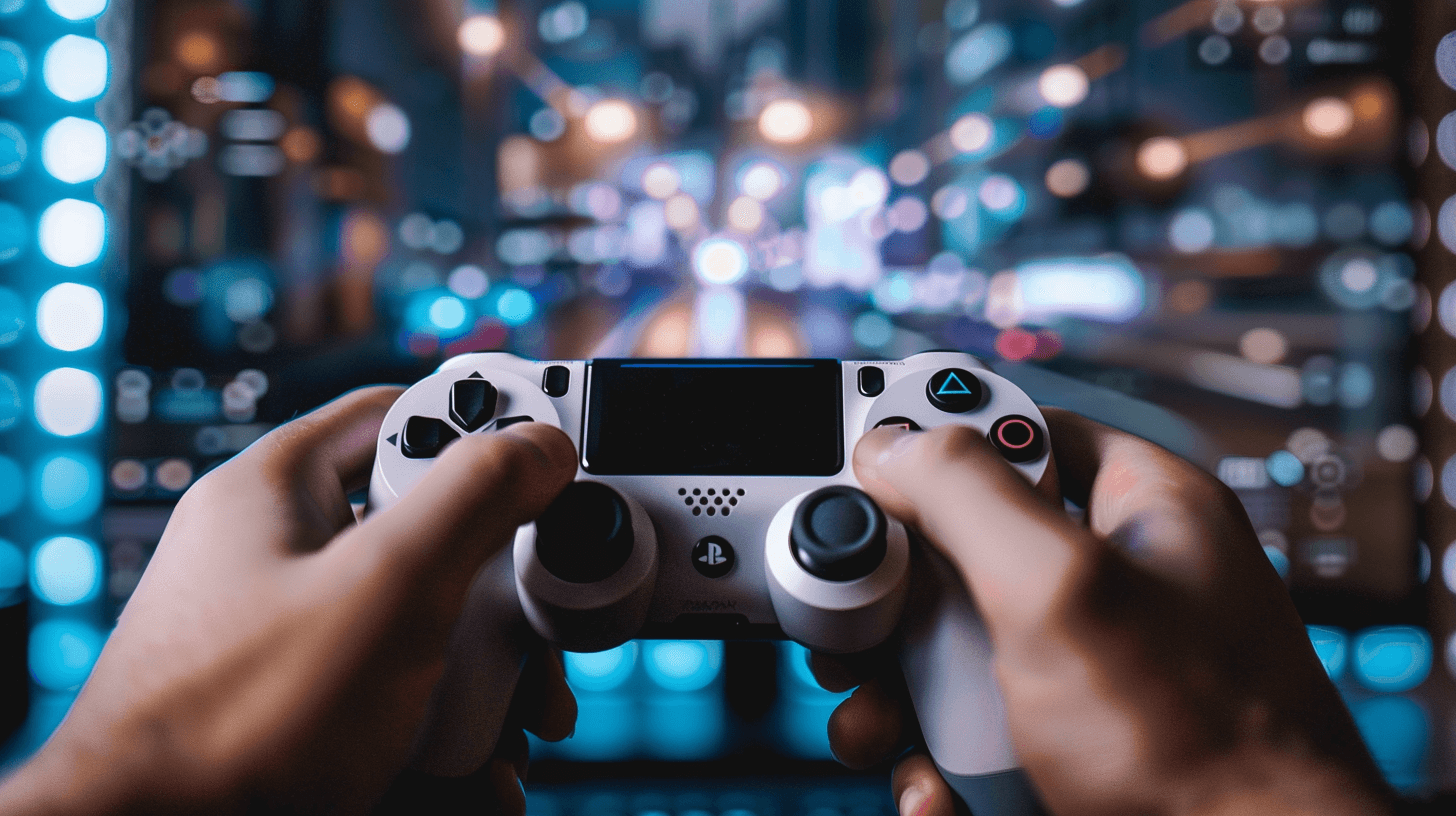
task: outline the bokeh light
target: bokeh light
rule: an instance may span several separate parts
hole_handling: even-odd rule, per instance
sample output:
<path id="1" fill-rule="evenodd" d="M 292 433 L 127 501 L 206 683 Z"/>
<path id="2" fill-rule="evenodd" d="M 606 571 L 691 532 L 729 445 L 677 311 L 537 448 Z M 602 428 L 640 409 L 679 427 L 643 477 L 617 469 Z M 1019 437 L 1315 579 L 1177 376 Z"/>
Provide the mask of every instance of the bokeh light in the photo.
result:
<path id="1" fill-rule="evenodd" d="M 39 243 L 42 253 L 52 262 L 65 267 L 77 267 L 93 262 L 99 258 L 105 245 L 106 219 L 103 210 L 95 203 L 74 199 L 63 199 L 46 208 L 39 220 Z"/>
<path id="2" fill-rule="evenodd" d="M 109 68 L 108 55 L 104 45 L 99 40 L 73 35 L 64 35 L 49 47 L 43 59 L 42 72 L 46 86 L 56 97 L 69 102 L 77 102 L 91 99 L 100 95 L 107 87 Z"/>
<path id="3" fill-rule="evenodd" d="M 54 348 L 64 351 L 75 351 L 91 347 L 101 338 L 104 321 L 104 304 L 100 292 L 90 286 L 74 283 L 61 283 L 46 291 L 40 299 L 37 309 L 37 329 L 43 341 Z"/>

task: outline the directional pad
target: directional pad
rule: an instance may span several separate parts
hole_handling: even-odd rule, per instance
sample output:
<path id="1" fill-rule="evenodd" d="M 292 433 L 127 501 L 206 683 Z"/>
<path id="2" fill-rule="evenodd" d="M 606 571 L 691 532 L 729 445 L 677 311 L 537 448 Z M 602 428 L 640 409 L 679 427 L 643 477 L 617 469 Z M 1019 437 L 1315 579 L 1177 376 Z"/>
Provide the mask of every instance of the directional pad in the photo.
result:
<path id="1" fill-rule="evenodd" d="M 452 385 L 450 395 L 450 416 L 465 432 L 473 432 L 483 427 L 495 413 L 498 391 L 488 380 L 471 378 L 457 381 Z"/>
<path id="2" fill-rule="evenodd" d="M 449 427 L 443 420 L 434 417 L 412 416 L 406 422 L 401 438 L 401 451 L 405 457 L 415 459 L 425 459 L 434 458 L 446 444 L 458 438 L 459 434 Z"/>

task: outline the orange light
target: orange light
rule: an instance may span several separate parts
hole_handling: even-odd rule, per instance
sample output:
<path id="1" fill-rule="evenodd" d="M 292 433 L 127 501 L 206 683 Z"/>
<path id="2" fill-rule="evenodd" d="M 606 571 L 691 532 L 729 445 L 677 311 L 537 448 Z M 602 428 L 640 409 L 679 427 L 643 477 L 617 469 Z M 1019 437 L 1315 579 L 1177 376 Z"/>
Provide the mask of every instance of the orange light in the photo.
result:
<path id="1" fill-rule="evenodd" d="M 221 54 L 220 46 L 211 34 L 201 31 L 191 31 L 182 35 L 176 44 L 175 51 L 177 59 L 190 69 L 201 72 L 209 70 L 217 64 Z"/>
<path id="2" fill-rule="evenodd" d="M 593 104 L 588 110 L 584 121 L 584 125 L 587 135 L 596 141 L 609 144 L 619 143 L 631 138 L 636 132 L 638 126 L 636 114 L 628 103 L 619 99 L 606 99 Z"/>

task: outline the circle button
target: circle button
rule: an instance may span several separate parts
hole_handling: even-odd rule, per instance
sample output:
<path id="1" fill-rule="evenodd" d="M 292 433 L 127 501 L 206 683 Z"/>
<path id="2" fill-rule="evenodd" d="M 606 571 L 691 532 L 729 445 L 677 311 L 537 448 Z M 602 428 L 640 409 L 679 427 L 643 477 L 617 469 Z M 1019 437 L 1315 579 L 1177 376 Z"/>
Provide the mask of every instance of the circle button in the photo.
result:
<path id="1" fill-rule="evenodd" d="M 950 413 L 965 413 L 980 407 L 984 394 L 984 388 L 980 381 L 968 370 L 956 368 L 948 368 L 936 372 L 927 383 L 926 392 L 928 400 L 938 409 Z"/>
<path id="2" fill-rule="evenodd" d="M 1035 422 L 1026 417 L 1017 415 L 1009 415 L 996 420 L 988 434 L 988 438 L 1007 460 L 1014 463 L 1023 463 L 1036 460 L 1043 455 L 1045 447 L 1044 434 Z"/>
<path id="3" fill-rule="evenodd" d="M 698 541 L 691 553 L 694 568 L 705 577 L 712 579 L 723 577 L 732 570 L 735 562 L 735 555 L 732 547 L 726 539 L 716 535 L 705 537 Z"/>

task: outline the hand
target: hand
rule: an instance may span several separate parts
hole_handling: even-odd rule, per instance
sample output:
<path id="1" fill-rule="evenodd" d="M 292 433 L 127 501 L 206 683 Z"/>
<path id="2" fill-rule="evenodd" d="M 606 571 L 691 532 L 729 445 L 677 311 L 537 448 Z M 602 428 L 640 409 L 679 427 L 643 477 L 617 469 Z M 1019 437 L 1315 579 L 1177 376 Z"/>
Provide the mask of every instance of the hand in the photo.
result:
<path id="1" fill-rule="evenodd" d="M 1315 654 L 1285 588 L 1265 557 L 1237 496 L 1199 468 L 1150 443 L 1063 411 L 1046 410 L 1061 489 L 1072 502 L 1087 509 L 1085 526 L 1028 484 L 974 430 L 953 426 L 920 433 L 882 429 L 865 436 L 854 453 L 855 473 L 870 496 L 953 563 L 977 604 L 991 635 L 1014 747 L 1045 803 L 1056 814 L 1390 813 L 1394 801 Z M 912 714 L 894 660 L 835 660 L 816 656 L 815 667 L 825 686 L 839 691 L 863 683 L 830 719 L 830 744 L 845 763 L 862 767 L 883 760 L 914 739 Z M 924 754 L 912 754 L 899 763 L 892 783 L 902 816 L 952 816 L 950 791 Z"/>
<path id="2" fill-rule="evenodd" d="M 346 496 L 368 483 L 379 426 L 401 388 L 370 388 L 351 393 L 276 430 L 196 483 L 179 502 L 146 572 L 66 720 L 39 754 L 0 789 L 0 813 L 316 811 L 359 812 L 377 802 L 408 760 L 433 687 L 442 672 L 448 635 L 479 567 L 512 540 L 517 526 L 537 516 L 575 475 L 575 454 L 567 436 L 544 424 L 523 423 L 491 436 L 468 436 L 449 446 L 419 486 L 394 507 L 357 524 Z M 529 666 L 515 721 L 546 739 L 563 739 L 574 725 L 575 705 L 554 657 Z M 524 737 L 508 727 L 493 758 L 472 780 L 505 811 L 523 813 Z"/>

